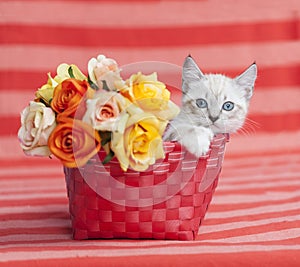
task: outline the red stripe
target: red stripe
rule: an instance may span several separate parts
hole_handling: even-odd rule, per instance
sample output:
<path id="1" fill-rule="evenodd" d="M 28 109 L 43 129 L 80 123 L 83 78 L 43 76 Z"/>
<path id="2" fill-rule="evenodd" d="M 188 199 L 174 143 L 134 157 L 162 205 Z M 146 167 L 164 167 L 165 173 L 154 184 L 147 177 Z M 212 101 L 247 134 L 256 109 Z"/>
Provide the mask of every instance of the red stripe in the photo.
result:
<path id="1" fill-rule="evenodd" d="M 265 233 L 272 231 L 284 230 L 286 229 L 295 228 L 299 225 L 299 221 L 292 221 L 294 222 L 289 222 L 281 223 L 283 222 L 275 223 L 270 223 L 266 225 L 262 225 L 252 226 L 247 227 L 247 225 L 245 222 L 245 226 L 246 227 L 229 230 L 221 230 L 210 233 L 205 233 L 201 234 L 201 227 L 200 229 L 200 233 L 197 237 L 197 240 L 211 240 L 215 239 L 226 238 L 248 235 L 254 234 Z"/>
<path id="2" fill-rule="evenodd" d="M 0 168 L 2 167 L 6 167 L 6 168 L 18 166 L 19 167 L 25 167 L 29 168 L 38 166 L 41 167 L 48 168 L 52 166 L 58 167 L 57 166 L 58 160 L 54 158 L 49 159 L 48 157 L 26 157 L 24 155 L 24 158 L 20 159 L 14 159 L 13 161 L 8 159 L 1 159 L 0 162 Z M 45 177 L 44 173 L 40 178 Z M 26 159 L 24 162 L 25 157 L 26 158 Z M 59 166 L 58 169 L 59 171 Z"/>
<path id="3" fill-rule="evenodd" d="M 22 179 L 35 179 L 40 181 L 44 179 L 53 179 L 60 178 L 64 179 L 63 175 L 63 171 L 61 168 L 61 170 L 56 173 L 58 174 L 51 174 L 53 175 L 48 174 L 32 173 L 24 174 L 4 175 L 0 175 L 0 181 L 5 181 L 9 177 L 10 180 L 20 180 L 20 177 L 22 177 Z M 38 160 L 36 157 L 32 157 L 36 160 L 36 164 L 38 164 L 39 161 Z M 56 165 L 59 166 L 60 166 L 61 163 L 56 161 Z M 29 157 L 30 159 L 30 156 L 27 157 L 25 161 L 26 163 Z M 50 163 L 50 159 L 48 158 L 47 159 Z M 20 149 L 21 151 L 21 148 Z"/>
<path id="4" fill-rule="evenodd" d="M 0 205 L 0 207 L 15 206 L 21 205 L 24 206 L 28 205 L 29 206 L 44 205 L 49 204 L 53 205 L 58 204 L 66 204 L 67 206 L 67 192 L 66 194 L 66 198 L 50 198 L 52 199 L 46 198 L 42 199 L 40 198 L 30 199 L 26 199 L 26 196 L 24 199 L 20 200 L 21 199 L 11 200 L 1 200 Z"/>
<path id="5" fill-rule="evenodd" d="M 205 218 L 204 223 L 205 221 L 205 225 L 209 225 L 227 223 L 237 222 L 246 221 L 250 221 L 261 220 L 265 219 L 276 218 L 286 216 L 299 215 L 299 210 L 286 210 L 288 211 L 280 212 L 275 212 L 263 214 L 264 213 L 256 214 L 250 214 L 246 216 L 245 215 L 237 216 L 233 217 L 235 218 L 219 218 L 215 219 Z M 210 209 L 207 211 L 210 212 Z M 210 206 L 213 206 L 213 202 L 212 205 Z"/>
<path id="6" fill-rule="evenodd" d="M 56 212 L 38 213 L 35 212 L 31 213 L 25 213 L 19 212 L 21 213 L 4 214 L 0 215 L 0 221 L 7 220 L 29 220 L 29 221 L 33 220 L 42 219 L 46 219 L 50 218 L 53 219 L 57 218 L 62 219 L 69 219 L 70 217 L 69 213 L 67 212 L 58 212 L 60 211 Z M 59 233 L 59 232 L 60 231 L 56 232 Z"/>
<path id="7" fill-rule="evenodd" d="M 19 25 L 4 25 L 0 26 L 1 35 L 0 42 L 4 44 L 41 44 L 70 46 L 101 47 L 105 46 L 112 47 L 143 47 L 164 46 L 180 46 L 206 44 L 223 44 L 237 42 L 256 42 L 286 40 L 296 40 L 299 35 L 298 20 L 292 20 L 290 21 L 283 21 L 269 22 L 222 25 L 193 26 L 185 27 L 187 26 L 144 28 L 89 28 L 79 27 L 57 26 Z M 99 35 L 102 38 L 94 38 Z M 93 34 L 90 34 L 92 30 Z"/>
<path id="8" fill-rule="evenodd" d="M 299 266 L 297 252 L 285 250 L 276 251 L 246 252 L 226 253 L 217 253 L 217 252 L 206 254 L 192 254 L 188 255 L 176 254 L 177 249 L 174 249 L 174 253 L 171 255 L 153 255 L 131 256 L 105 257 L 101 256 L 101 251 L 99 251 L 99 257 L 78 257 L 62 259 L 41 259 L 17 261 L 2 262 L 0 266 L 7 267 L 16 266 L 20 267 L 35 266 L 42 266 L 46 267 L 59 266 L 71 266 L 75 267 L 92 266 L 101 266 L 112 267 L 117 266 L 122 267 L 129 266 L 136 267 L 149 265 L 165 267 L 170 266 L 199 266 L 203 267 L 212 266 L 233 267 L 268 266 L 285 266 L 294 267 Z M 150 263 L 145 265 L 146 262 Z"/>
<path id="9" fill-rule="evenodd" d="M 260 128 L 256 129 L 258 131 L 274 132 L 287 131 L 296 131 L 300 129 L 300 112 L 295 112 L 297 113 L 276 114 L 260 115 L 249 115 L 249 118 L 254 121 L 258 123 Z"/>
<path id="10" fill-rule="evenodd" d="M 295 86 L 300 85 L 300 65 L 288 65 L 286 66 L 282 66 L 262 67 L 258 69 L 259 72 L 256 89 L 258 88 L 263 89 L 271 89 L 271 91 L 274 87 L 287 86 Z M 32 91 L 34 98 L 34 92 L 42 85 L 47 82 L 47 71 L 37 71 L 15 70 L 0 70 L 0 90 L 8 90 L 9 88 L 17 90 L 28 90 Z M 213 69 L 205 69 L 205 65 L 203 71 L 206 73 L 224 73 L 230 77 L 234 77 L 241 73 L 241 70 L 229 69 L 225 70 Z M 173 79 L 178 80 L 178 74 L 169 74 L 168 78 L 174 75 Z M 56 73 L 56 69 L 49 69 L 54 77 Z M 84 68 L 82 72 L 86 72 Z M 258 64 L 259 67 L 259 61 Z"/>
<path id="11" fill-rule="evenodd" d="M 140 0 L 113 0 L 113 2 L 122 2 L 127 3 L 136 2 L 140 2 Z M 45 2 L 49 2 L 49 0 L 22 0 L 22 2 L 39 2 L 37 3 Z M 84 2 L 99 2 L 104 3 L 109 1 L 107 0 L 84 0 Z M 82 2 L 82 0 L 64 0 L 64 2 Z M 143 0 L 143 2 L 159 2 L 162 0 Z M 51 0 L 51 2 L 61 2 L 61 0 Z M 199 1 L 206 1 L 204 0 L 196 0 Z M 171 1 L 169 0 L 163 0 L 166 1 Z M 174 0 L 170 0 L 172 1 Z"/>
<path id="12" fill-rule="evenodd" d="M 40 72 L 36 71 L 14 70 L 15 71 L 5 70 L 1 70 L 0 73 L 0 90 L 8 90 L 9 88 L 14 89 L 27 90 L 31 90 L 33 94 L 33 98 L 35 90 L 40 87 L 47 82 L 47 72 L 43 71 Z M 54 77 L 56 73 L 56 70 L 49 70 L 53 75 Z"/>
<path id="13" fill-rule="evenodd" d="M 18 130 L 21 124 L 20 121 L 20 117 L 1 117 L 2 127 L 0 127 L 0 136 L 3 135 L 12 135 L 16 137 L 17 139 L 17 136 Z"/>
<path id="14" fill-rule="evenodd" d="M 58 234 L 56 233 L 63 234 L 71 234 L 71 230 L 69 227 L 65 227 L 61 226 L 62 227 L 48 227 L 40 228 L 42 227 L 24 228 L 5 228 L 5 230 L 0 231 L 0 237 L 3 236 L 11 235 L 24 234 Z"/>

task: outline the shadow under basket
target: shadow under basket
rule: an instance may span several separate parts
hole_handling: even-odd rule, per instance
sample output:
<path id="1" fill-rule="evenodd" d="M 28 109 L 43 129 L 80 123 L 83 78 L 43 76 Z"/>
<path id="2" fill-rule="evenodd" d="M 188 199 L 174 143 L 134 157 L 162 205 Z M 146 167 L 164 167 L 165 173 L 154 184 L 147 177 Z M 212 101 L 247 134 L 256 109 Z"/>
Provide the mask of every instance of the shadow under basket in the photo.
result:
<path id="1" fill-rule="evenodd" d="M 166 157 L 161 161 L 157 162 L 146 171 L 138 172 L 130 170 L 126 172 L 122 171 L 117 160 L 113 160 L 104 166 L 101 162 L 105 156 L 103 150 L 88 162 L 83 168 L 64 168 L 69 201 L 69 207 L 72 223 L 73 239 L 119 238 L 148 239 L 194 240 L 210 203 L 217 184 L 223 161 L 226 143 L 229 139 L 228 135 L 220 134 L 213 139 L 209 153 L 204 157 L 196 158 L 182 149 L 181 144 L 174 142 L 168 142 L 164 143 Z"/>

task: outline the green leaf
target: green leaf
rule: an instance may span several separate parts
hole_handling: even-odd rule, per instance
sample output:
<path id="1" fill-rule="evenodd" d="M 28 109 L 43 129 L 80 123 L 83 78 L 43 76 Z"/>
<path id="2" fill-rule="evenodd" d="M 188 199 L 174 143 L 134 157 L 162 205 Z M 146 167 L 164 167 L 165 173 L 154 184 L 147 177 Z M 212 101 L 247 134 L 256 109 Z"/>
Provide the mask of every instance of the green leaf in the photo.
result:
<path id="1" fill-rule="evenodd" d="M 111 141 L 111 132 L 107 131 L 103 132 L 99 132 L 101 139 L 101 146 L 104 146 Z"/>
<path id="2" fill-rule="evenodd" d="M 110 151 L 106 156 L 102 162 L 102 164 L 106 164 L 111 161 L 111 160 L 114 156 L 115 155 L 113 151 L 111 149 Z"/>
<path id="3" fill-rule="evenodd" d="M 103 89 L 107 91 L 111 91 L 110 90 L 108 86 L 106 81 L 104 80 L 102 80 L 103 85 Z"/>
<path id="4" fill-rule="evenodd" d="M 68 73 L 70 77 L 71 78 L 75 78 L 72 67 L 71 65 L 68 69 Z"/>
<path id="5" fill-rule="evenodd" d="M 99 87 L 96 85 L 98 84 L 96 84 L 91 80 L 89 74 L 88 76 L 88 83 L 90 84 L 91 88 L 95 90 L 99 90 Z"/>

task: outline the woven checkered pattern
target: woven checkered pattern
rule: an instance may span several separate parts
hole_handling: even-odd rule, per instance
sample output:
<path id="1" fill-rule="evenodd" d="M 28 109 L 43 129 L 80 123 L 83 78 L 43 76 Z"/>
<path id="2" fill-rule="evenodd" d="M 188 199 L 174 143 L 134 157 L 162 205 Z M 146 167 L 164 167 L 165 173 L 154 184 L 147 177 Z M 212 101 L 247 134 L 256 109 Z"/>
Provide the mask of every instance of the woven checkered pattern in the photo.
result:
<path id="1" fill-rule="evenodd" d="M 144 172 L 129 171 L 125 173 L 121 170 L 117 161 L 112 161 L 104 166 L 101 162 L 104 156 L 101 152 L 82 168 L 64 168 L 67 186 L 74 239 L 107 238 L 132 238 L 193 240 L 197 234 L 206 212 L 217 184 L 222 165 L 225 148 L 225 143 L 228 139 L 226 135 L 218 135 L 214 139 L 208 156 L 197 159 L 183 150 L 179 143 L 164 143 L 166 155 L 164 160 L 155 164 L 148 170 Z"/>

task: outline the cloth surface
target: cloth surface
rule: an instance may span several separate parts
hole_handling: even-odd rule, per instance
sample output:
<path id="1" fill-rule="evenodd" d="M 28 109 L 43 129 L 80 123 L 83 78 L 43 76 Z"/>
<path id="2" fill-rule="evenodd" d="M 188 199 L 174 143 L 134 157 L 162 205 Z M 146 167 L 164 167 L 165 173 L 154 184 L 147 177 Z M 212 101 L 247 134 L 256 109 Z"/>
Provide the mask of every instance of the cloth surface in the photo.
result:
<path id="1" fill-rule="evenodd" d="M 298 0 L 238 1 L 231 0 L 187 1 L 156 0 L 136 1 L 123 0 L 111 1 L 76 0 L 68 1 L 2 1 L 0 3 L 0 228 L 0 266 L 201 266 L 300 266 L 300 65 L 300 5 Z M 232 136 L 227 148 L 220 181 L 196 241 L 134 240 L 99 240 L 77 241 L 72 240 L 66 192 L 62 166 L 56 159 L 25 157 L 19 147 L 16 135 L 20 124 L 19 113 L 34 96 L 35 90 L 47 81 L 46 73 L 50 71 L 54 74 L 57 66 L 62 62 L 77 64 L 82 70 L 87 71 L 87 61 L 101 53 L 117 60 L 122 65 L 143 61 L 155 61 L 166 62 L 181 66 L 185 57 L 190 54 L 195 58 L 203 72 L 220 72 L 233 77 L 240 73 L 255 60 L 258 66 L 258 78 L 247 124 L 244 131 Z M 180 81 L 177 73 L 173 79 Z"/>

